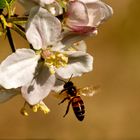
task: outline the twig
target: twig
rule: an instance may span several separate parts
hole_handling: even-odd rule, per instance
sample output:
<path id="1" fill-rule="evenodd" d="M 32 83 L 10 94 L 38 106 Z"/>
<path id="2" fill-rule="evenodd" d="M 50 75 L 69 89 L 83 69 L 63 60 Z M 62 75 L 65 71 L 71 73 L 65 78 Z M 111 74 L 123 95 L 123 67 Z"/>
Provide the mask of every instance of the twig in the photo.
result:
<path id="1" fill-rule="evenodd" d="M 11 32 L 9 27 L 7 27 L 7 35 L 8 39 L 12 52 L 15 52 L 16 51 L 12 37 Z"/>

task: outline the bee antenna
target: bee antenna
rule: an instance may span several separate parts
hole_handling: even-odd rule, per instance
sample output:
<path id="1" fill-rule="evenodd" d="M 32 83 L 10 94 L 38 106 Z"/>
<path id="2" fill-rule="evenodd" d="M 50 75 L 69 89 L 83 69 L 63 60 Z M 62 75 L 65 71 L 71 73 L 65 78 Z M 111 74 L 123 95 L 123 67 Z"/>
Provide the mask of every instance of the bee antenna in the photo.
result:
<path id="1" fill-rule="evenodd" d="M 74 74 L 72 74 L 68 81 L 68 83 L 71 79 L 73 75 Z"/>
<path id="2" fill-rule="evenodd" d="M 61 79 L 57 78 L 57 80 L 59 80 L 65 83 L 67 82 Z"/>

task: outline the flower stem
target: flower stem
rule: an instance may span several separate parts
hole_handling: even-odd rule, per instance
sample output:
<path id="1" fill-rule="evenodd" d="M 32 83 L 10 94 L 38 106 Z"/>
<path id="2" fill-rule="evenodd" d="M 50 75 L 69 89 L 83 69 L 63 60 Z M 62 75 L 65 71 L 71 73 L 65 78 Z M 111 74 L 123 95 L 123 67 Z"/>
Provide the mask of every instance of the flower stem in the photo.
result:
<path id="1" fill-rule="evenodd" d="M 12 52 L 15 52 L 16 51 L 12 37 L 11 32 L 9 27 L 7 27 L 7 35 L 8 39 Z"/>
<path id="2" fill-rule="evenodd" d="M 2 14 L 3 10 L 4 9 L 0 9 L 0 16 Z"/>
<path id="3" fill-rule="evenodd" d="M 12 29 L 18 33 L 20 35 L 26 40 L 26 38 L 24 28 L 22 28 L 22 26 L 14 24 L 12 28 Z"/>

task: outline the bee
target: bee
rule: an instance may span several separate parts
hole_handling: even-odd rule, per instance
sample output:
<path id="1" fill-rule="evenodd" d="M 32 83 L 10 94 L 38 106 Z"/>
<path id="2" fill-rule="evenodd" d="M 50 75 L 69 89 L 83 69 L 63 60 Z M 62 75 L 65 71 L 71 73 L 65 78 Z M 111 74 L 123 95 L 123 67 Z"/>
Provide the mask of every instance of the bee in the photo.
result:
<path id="1" fill-rule="evenodd" d="M 84 119 L 85 115 L 85 106 L 83 101 L 80 95 L 87 96 L 93 96 L 96 92 L 99 87 L 98 86 L 94 87 L 86 87 L 79 89 L 78 90 L 72 81 L 71 81 L 72 75 L 69 80 L 66 82 L 60 79 L 58 79 L 66 83 L 64 84 L 63 89 L 59 94 L 61 94 L 65 92 L 66 93 L 66 97 L 59 103 L 59 105 L 66 101 L 67 100 L 69 100 L 66 111 L 63 117 L 64 117 L 68 114 L 70 106 L 71 104 L 73 109 L 73 110 L 76 117 L 79 121 L 82 121 Z"/>

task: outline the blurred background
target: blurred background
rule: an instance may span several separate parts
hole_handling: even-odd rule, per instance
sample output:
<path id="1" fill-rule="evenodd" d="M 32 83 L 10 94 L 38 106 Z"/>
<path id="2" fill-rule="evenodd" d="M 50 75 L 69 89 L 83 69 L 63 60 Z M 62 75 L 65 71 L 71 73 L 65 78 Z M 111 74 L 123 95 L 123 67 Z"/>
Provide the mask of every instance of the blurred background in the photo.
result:
<path id="1" fill-rule="evenodd" d="M 80 122 L 76 118 L 71 108 L 67 116 L 63 118 L 67 106 L 67 102 L 58 107 L 59 100 L 50 95 L 48 97 L 45 101 L 51 111 L 48 115 L 44 115 L 42 112 L 34 113 L 31 112 L 29 117 L 22 116 L 19 112 L 24 103 L 22 97 L 18 96 L 0 105 L 0 140 L 7 139 L 19 140 L 22 139 L 28 140 L 32 139 L 57 140 L 111 140 L 140 140 L 140 84 L 140 16 L 140 5 L 139 0 L 117 0 L 115 1 L 109 0 L 104 1 L 114 8 L 114 13 L 113 17 L 102 25 L 99 29 L 99 34 L 95 37 L 86 39 L 88 47 L 88 52 L 94 56 L 94 69 L 92 72 L 88 73 L 81 77 L 72 79 L 77 87 L 83 87 L 87 85 L 101 85 L 101 91 L 93 97 L 82 97 L 86 108 L 86 115 L 84 121 Z M 1 61 L 11 53 L 8 42 L 2 38 L 0 40 L 0 59 Z M 13 33 L 15 42 L 17 47 L 24 47 L 26 43 L 19 35 Z M 18 4 L 17 8 L 17 12 L 20 12 L 21 8 Z"/>

